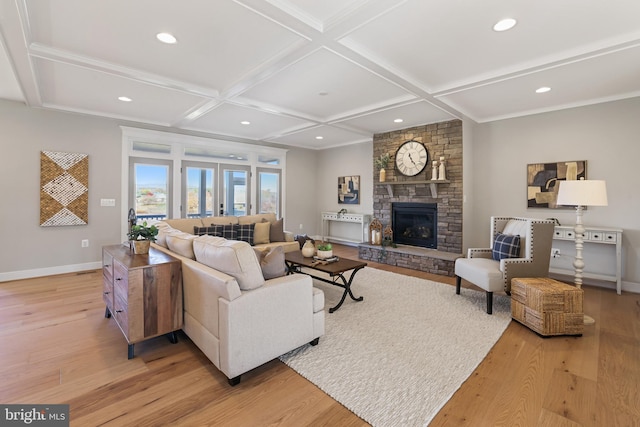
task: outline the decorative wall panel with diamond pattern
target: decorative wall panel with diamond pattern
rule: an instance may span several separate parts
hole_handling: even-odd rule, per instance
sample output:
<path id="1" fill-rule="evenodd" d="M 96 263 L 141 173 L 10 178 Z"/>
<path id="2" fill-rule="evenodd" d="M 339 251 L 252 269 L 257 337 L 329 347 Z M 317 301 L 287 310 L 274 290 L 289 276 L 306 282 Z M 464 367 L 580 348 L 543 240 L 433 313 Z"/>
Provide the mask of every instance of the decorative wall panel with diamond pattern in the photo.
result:
<path id="1" fill-rule="evenodd" d="M 59 226 L 86 225 L 88 221 L 88 179 L 89 171 L 87 154 L 41 151 L 40 226 Z"/>

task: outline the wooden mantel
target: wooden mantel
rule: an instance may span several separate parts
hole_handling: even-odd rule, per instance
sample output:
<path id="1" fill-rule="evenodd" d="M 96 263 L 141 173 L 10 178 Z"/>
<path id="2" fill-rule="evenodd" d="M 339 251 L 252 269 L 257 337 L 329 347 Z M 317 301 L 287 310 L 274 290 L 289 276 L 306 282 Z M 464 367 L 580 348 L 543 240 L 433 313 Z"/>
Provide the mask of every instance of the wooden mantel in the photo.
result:
<path id="1" fill-rule="evenodd" d="M 451 182 L 448 180 L 407 180 L 405 181 L 399 181 L 379 182 L 375 185 L 386 185 L 389 196 L 393 198 L 393 186 L 398 185 L 407 185 L 426 184 L 430 184 L 431 193 L 433 198 L 437 198 L 437 184 L 447 184 Z"/>

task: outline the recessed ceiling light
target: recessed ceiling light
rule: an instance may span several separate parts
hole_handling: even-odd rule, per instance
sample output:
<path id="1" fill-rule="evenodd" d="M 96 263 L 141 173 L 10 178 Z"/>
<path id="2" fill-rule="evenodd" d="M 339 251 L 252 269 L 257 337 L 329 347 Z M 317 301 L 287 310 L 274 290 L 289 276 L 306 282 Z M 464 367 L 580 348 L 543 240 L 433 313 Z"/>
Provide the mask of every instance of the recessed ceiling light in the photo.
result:
<path id="1" fill-rule="evenodd" d="M 507 19 L 503 19 L 498 22 L 493 26 L 493 30 L 499 32 L 508 30 L 512 28 L 516 25 L 517 21 L 515 19 L 511 18 L 505 18 Z"/>
<path id="2" fill-rule="evenodd" d="M 328 92 L 324 91 L 322 91 L 318 93 L 318 95 L 323 96 L 329 95 L 328 94 Z"/>
<path id="3" fill-rule="evenodd" d="M 402 123 L 403 121 L 403 119 L 399 118 L 397 119 L 395 119 L 394 122 L 397 123 Z"/>
<path id="4" fill-rule="evenodd" d="M 118 100 L 122 101 L 123 102 L 132 102 L 132 99 L 128 97 L 124 96 L 120 96 L 119 98 L 118 96 Z"/>
<path id="5" fill-rule="evenodd" d="M 249 125 L 252 123 L 249 121 L 245 121 L 247 120 L 239 122 L 243 125 Z"/>
<path id="6" fill-rule="evenodd" d="M 323 138 L 323 136 L 316 136 L 315 139 L 320 140 L 324 139 Z"/>
<path id="7" fill-rule="evenodd" d="M 158 40 L 164 43 L 170 44 L 174 44 L 178 41 L 177 40 L 172 34 L 168 33 L 158 33 L 156 36 Z"/>
<path id="8" fill-rule="evenodd" d="M 535 90 L 536 93 L 545 93 L 550 91 L 552 89 L 549 87 L 541 87 Z"/>

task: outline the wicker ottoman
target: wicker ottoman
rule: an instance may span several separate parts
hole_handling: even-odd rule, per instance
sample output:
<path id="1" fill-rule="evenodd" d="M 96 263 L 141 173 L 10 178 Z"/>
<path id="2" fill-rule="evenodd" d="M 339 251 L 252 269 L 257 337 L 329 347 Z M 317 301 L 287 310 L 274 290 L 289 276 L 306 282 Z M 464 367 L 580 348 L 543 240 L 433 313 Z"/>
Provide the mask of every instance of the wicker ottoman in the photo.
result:
<path id="1" fill-rule="evenodd" d="M 584 326 L 583 301 L 583 291 L 573 286 L 548 278 L 513 278 L 511 285 L 511 296 L 512 318 L 543 336 L 564 335 L 582 335 Z"/>

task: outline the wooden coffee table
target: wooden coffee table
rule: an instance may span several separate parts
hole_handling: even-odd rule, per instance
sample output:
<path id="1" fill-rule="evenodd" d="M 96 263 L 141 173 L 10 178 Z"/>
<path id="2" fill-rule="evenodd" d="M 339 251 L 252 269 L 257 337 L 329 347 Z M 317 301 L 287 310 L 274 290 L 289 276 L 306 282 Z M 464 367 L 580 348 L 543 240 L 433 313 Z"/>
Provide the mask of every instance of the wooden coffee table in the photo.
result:
<path id="1" fill-rule="evenodd" d="M 343 288 L 344 292 L 341 299 L 337 305 L 328 310 L 332 313 L 341 307 L 346 298 L 347 294 L 355 301 L 363 301 L 363 296 L 355 297 L 351 290 L 352 282 L 356 273 L 367 265 L 367 263 L 349 259 L 341 258 L 337 261 L 329 263 L 319 263 L 312 258 L 303 257 L 301 251 L 293 251 L 285 254 L 285 260 L 288 270 L 287 274 L 291 274 L 295 273 L 306 274 L 318 280 Z M 303 267 L 329 274 L 331 280 L 302 271 Z M 344 272 L 352 271 L 348 281 L 344 274 Z M 339 278 L 342 283 L 338 282 Z"/>

